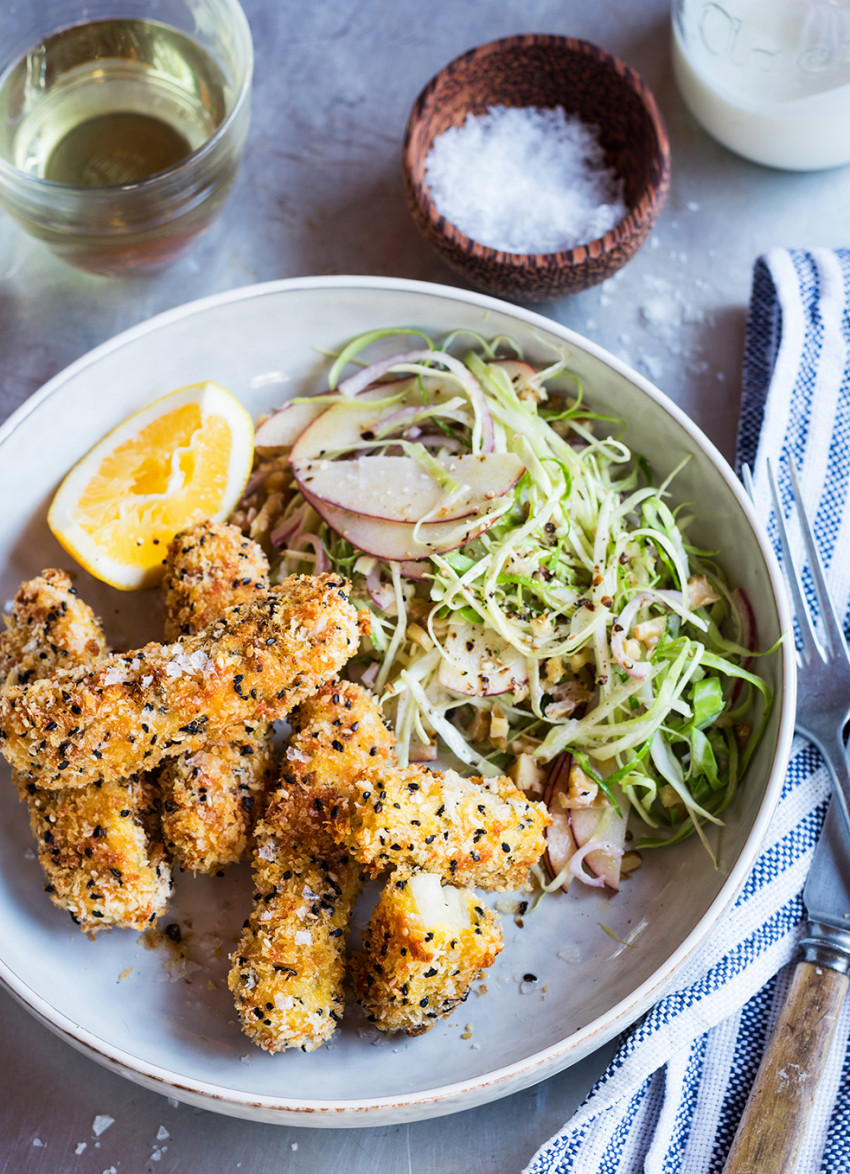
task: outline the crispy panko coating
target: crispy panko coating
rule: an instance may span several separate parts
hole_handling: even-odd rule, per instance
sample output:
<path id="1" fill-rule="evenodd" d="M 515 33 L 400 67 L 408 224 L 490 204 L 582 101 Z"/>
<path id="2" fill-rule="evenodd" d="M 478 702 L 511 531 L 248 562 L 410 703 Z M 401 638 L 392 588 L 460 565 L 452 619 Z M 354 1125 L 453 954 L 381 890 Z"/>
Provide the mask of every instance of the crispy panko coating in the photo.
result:
<path id="1" fill-rule="evenodd" d="M 185 870 L 209 874 L 246 856 L 263 795 L 272 782 L 274 763 L 272 725 L 268 722 L 238 723 L 198 750 L 166 759 L 158 775 L 163 801 L 162 830 L 172 858 Z M 268 590 L 268 562 L 261 548 L 232 525 L 203 521 L 176 535 L 167 549 L 165 579 L 165 638 L 171 642 L 183 636 L 195 636 L 234 605 L 250 602 Z"/>
<path id="2" fill-rule="evenodd" d="M 399 767 L 385 761 L 368 767 L 358 779 L 359 795 L 348 820 L 334 825 L 333 835 L 376 876 L 387 868 L 400 865 L 440 874 L 448 883 L 494 891 L 511 891 L 529 887 L 529 871 L 545 850 L 544 830 L 551 820 L 544 804 L 529 800 L 507 777 L 465 779 L 453 771 L 431 771 L 420 765 Z"/>
<path id="3" fill-rule="evenodd" d="M 333 861 L 312 857 L 308 850 L 294 851 L 284 848 L 264 824 L 257 825 L 257 846 L 254 868 L 254 904 L 233 957 L 228 979 L 243 1031 L 259 1046 L 272 1053 L 292 1047 L 311 1052 L 330 1038 L 342 1016 L 344 1002 L 341 988 L 344 971 L 344 950 L 352 908 L 361 887 L 360 869 L 342 854 Z"/>
<path id="4" fill-rule="evenodd" d="M 48 569 L 39 576 L 22 584 L 16 595 L 11 616 L 6 618 L 7 628 L 0 636 L 0 683 L 23 685 L 29 681 L 51 675 L 61 668 L 94 664 L 105 656 L 108 650 L 103 630 L 88 606 L 78 596 L 69 575 L 62 570 Z"/>
<path id="5" fill-rule="evenodd" d="M 157 830 L 156 797 L 147 778 L 132 780 L 118 779 L 74 789 L 45 790 L 13 770 L 13 781 L 26 804 L 49 896 L 57 907 L 68 910 L 83 931 L 91 934 L 110 926 L 143 930 L 164 913 L 171 889 L 170 869 Z M 42 575 L 21 585 L 0 641 L 0 658 L 5 663 L 16 655 L 21 658 L 11 669 L 11 678 L 22 683 L 74 664 L 92 664 L 107 653 L 102 627 L 90 608 L 79 599 L 64 571 L 47 570 Z"/>
<path id="6" fill-rule="evenodd" d="M 269 566 L 267 558 L 258 544 L 243 536 L 236 526 L 203 520 L 175 536 L 168 547 L 163 585 L 165 600 L 165 640 L 174 641 L 185 635 L 195 635 L 223 615 L 228 608 L 241 603 L 248 603 L 269 589 Z"/>
<path id="7" fill-rule="evenodd" d="M 333 840 L 325 824 L 347 811 L 357 778 L 366 762 L 392 755 L 393 737 L 382 721 L 376 700 L 365 690 L 351 683 L 329 683 L 292 713 L 292 730 L 280 785 L 270 797 L 264 817 L 257 825 L 254 867 L 254 904 L 233 957 L 229 981 L 244 1032 L 270 1053 L 296 1047 L 309 1052 L 330 1038 L 344 1010 L 343 982 L 346 944 L 352 908 L 361 888 L 361 868 Z"/>
<path id="8" fill-rule="evenodd" d="M 248 857 L 253 828 L 263 797 L 275 777 L 275 759 L 272 725 L 264 722 L 255 727 L 244 724 L 240 727 L 241 741 L 235 741 L 233 729 L 225 731 L 220 742 L 211 742 L 192 752 L 165 761 L 159 775 L 159 783 L 162 800 L 162 832 L 172 859 L 187 871 L 208 874 Z"/>
<path id="9" fill-rule="evenodd" d="M 112 780 L 79 788 L 48 791 L 26 783 L 31 829 L 38 842 L 38 855 L 47 880 L 45 888 L 54 904 L 68 911 L 86 934 L 114 927 L 143 931 L 165 913 L 172 888 L 170 867 L 157 832 L 158 797 L 148 775 L 137 779 Z"/>
<path id="10" fill-rule="evenodd" d="M 314 696 L 294 710 L 290 719 L 292 731 L 283 760 L 280 785 L 270 798 L 265 817 L 266 823 L 276 826 L 278 835 L 287 837 L 294 846 L 310 845 L 326 856 L 335 856 L 341 851 L 333 830 L 337 824 L 345 825 L 350 818 L 353 800 L 358 796 L 358 778 L 364 770 L 378 762 L 396 764 L 394 734 L 383 718 L 376 698 L 365 688 L 354 682 L 327 682 Z"/>
<path id="11" fill-rule="evenodd" d="M 359 646 L 358 616 L 348 600 L 346 582 L 335 575 L 318 576 L 293 576 L 249 604 L 237 605 L 201 633 L 170 645 L 152 643 L 137 651 L 110 657 L 92 668 L 73 669 L 25 686 L 7 686 L 0 690 L 0 751 L 30 781 L 52 787 L 83 785 L 150 769 L 173 754 L 197 750 L 236 724 L 280 719 L 337 673 Z"/>
<path id="12" fill-rule="evenodd" d="M 483 970 L 493 964 L 504 943 L 497 917 L 480 902 L 473 890 L 442 886 L 438 874 L 397 870 L 388 879 L 362 937 L 362 950 L 352 958 L 351 968 L 355 991 L 369 1018 L 382 1031 L 419 1035 L 429 1030 L 438 1018 L 447 1017 L 464 1000 Z"/>

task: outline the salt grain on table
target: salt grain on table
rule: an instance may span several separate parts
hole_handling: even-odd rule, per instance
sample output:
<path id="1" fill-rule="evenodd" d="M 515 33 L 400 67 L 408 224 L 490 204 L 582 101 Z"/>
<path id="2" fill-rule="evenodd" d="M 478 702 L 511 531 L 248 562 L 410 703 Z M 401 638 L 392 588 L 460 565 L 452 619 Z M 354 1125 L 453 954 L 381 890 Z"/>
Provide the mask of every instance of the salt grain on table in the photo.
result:
<path id="1" fill-rule="evenodd" d="M 92 1125 L 92 1131 L 94 1135 L 98 1137 L 115 1122 L 115 1118 L 107 1114 L 100 1114 L 94 1117 Z"/>
<path id="2" fill-rule="evenodd" d="M 468 115 L 464 123 L 436 137 L 426 159 L 426 181 L 440 214 L 468 237 L 486 246 L 510 253 L 551 253 L 571 249 L 601 237 L 627 215 L 621 181 L 607 164 L 595 129 L 560 109 L 492 107 L 483 116 Z"/>

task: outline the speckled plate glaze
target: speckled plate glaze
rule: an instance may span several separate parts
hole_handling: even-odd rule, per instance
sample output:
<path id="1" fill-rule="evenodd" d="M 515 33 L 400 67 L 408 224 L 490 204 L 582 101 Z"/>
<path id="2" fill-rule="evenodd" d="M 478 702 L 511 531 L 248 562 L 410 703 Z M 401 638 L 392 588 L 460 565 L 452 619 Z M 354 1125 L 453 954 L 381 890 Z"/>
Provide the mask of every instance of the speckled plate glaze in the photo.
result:
<path id="1" fill-rule="evenodd" d="M 774 716 L 719 840 L 720 870 L 695 841 L 651 856 L 615 898 L 588 889 L 545 900 L 518 925 L 510 912 L 504 916 L 506 947 L 483 984 L 451 1018 L 418 1039 L 381 1039 L 352 1007 L 334 1043 L 314 1053 L 262 1054 L 239 1032 L 225 983 L 227 957 L 250 904 L 250 877 L 246 866 L 218 878 L 179 876 L 172 914 L 184 933 L 180 957 L 166 941 L 148 946 L 134 933 L 115 932 L 88 941 L 45 897 L 25 817 L 2 763 L 0 802 L 0 980 L 40 1020 L 76 1048 L 123 1076 L 182 1101 L 235 1116 L 292 1125 L 374 1126 L 436 1116 L 487 1102 L 533 1084 L 590 1054 L 645 1011 L 675 981 L 677 973 L 725 912 L 746 877 L 775 805 L 790 744 L 794 698 L 794 664 L 787 650 L 763 662 L 778 696 Z M 676 480 L 676 498 L 697 504 L 696 541 L 720 550 L 723 563 L 756 603 L 761 645 L 770 646 L 789 623 L 776 567 L 751 508 L 725 461 L 689 420 L 653 386 L 597 346 L 538 315 L 465 291 L 401 280 L 343 277 L 287 280 L 234 291 L 172 310 L 107 342 L 56 376 L 0 429 L 0 547 L 3 602 L 11 599 L 20 581 L 51 565 L 68 565 L 45 522 L 47 504 L 62 475 L 101 435 L 132 411 L 180 385 L 210 378 L 230 388 L 255 415 L 320 382 L 327 352 L 366 328 L 415 325 L 437 335 L 460 328 L 517 339 L 531 358 L 550 359 L 553 347 L 568 350 L 593 408 L 625 418 L 631 446 L 647 455 L 663 477 L 687 452 L 693 456 Z M 129 647 L 160 634 L 161 610 L 157 593 L 120 594 L 80 573 L 77 588 L 103 616 L 113 645 Z"/>

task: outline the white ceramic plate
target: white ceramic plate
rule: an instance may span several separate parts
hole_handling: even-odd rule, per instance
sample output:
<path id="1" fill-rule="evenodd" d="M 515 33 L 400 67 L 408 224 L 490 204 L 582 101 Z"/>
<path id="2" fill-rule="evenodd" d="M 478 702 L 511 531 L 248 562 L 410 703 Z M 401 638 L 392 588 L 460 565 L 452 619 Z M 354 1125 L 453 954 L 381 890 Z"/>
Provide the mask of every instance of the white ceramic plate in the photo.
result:
<path id="1" fill-rule="evenodd" d="M 475 993 L 450 1019 L 417 1039 L 382 1039 L 351 1010 L 333 1044 L 309 1055 L 296 1052 L 271 1057 L 254 1048 L 238 1030 L 225 983 L 228 956 L 250 904 L 250 877 L 246 866 L 218 878 L 178 877 L 172 918 L 181 925 L 190 960 L 181 967 L 165 947 L 148 950 L 135 934 L 115 931 L 90 942 L 43 895 L 41 872 L 32 852 L 26 816 L 10 785 L 5 762 L 0 790 L 0 979 L 43 1022 L 78 1049 L 138 1083 L 194 1104 L 251 1119 L 315 1126 L 379 1125 L 434 1116 L 489 1101 L 535 1083 L 591 1053 L 651 1006 L 722 915 L 745 879 L 775 804 L 790 743 L 794 676 L 790 654 L 777 654 L 763 663 L 778 696 L 773 719 L 719 841 L 722 868 L 718 872 L 696 841 L 646 857 L 644 867 L 610 900 L 588 889 L 545 900 L 521 928 L 505 916 L 505 949 L 486 978 L 486 993 Z M 722 457 L 677 408 L 649 383 L 599 348 L 543 317 L 464 291 L 400 280 L 319 277 L 277 282 L 220 295 L 165 313 L 100 347 L 53 379 L 0 429 L 0 553 L 2 602 L 11 599 L 20 581 L 49 566 L 69 564 L 44 522 L 47 504 L 61 476 L 97 439 L 129 413 L 182 384 L 212 379 L 230 388 L 255 415 L 318 383 L 327 364 L 322 354 L 367 328 L 417 326 L 437 335 L 458 328 L 513 336 L 532 358 L 552 356 L 546 344 L 568 347 L 593 407 L 627 419 L 629 441 L 664 475 L 688 452 L 694 456 L 676 481 L 677 498 L 697 503 L 699 519 L 692 533 L 701 546 L 720 549 L 728 574 L 757 601 L 760 643 L 769 647 L 788 624 L 776 571 L 748 502 Z M 103 616 L 114 645 L 128 647 L 159 636 L 161 613 L 157 593 L 119 594 L 81 573 L 77 587 Z"/>

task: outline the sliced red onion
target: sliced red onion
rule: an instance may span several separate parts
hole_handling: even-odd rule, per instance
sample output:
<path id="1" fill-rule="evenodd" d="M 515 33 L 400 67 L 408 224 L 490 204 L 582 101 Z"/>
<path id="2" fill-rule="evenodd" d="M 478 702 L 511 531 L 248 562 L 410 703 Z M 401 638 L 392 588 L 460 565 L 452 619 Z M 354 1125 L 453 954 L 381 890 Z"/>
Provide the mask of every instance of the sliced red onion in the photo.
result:
<path id="1" fill-rule="evenodd" d="M 463 363 L 446 353 L 430 350 L 413 350 L 395 355 L 372 364 L 341 381 L 338 386 L 339 393 L 349 397 L 354 397 L 395 368 L 402 365 L 437 362 L 453 373 L 467 394 L 481 420 L 482 432 L 482 452 L 492 452 L 494 447 L 494 426 L 493 419 L 480 383 Z"/>
<path id="2" fill-rule="evenodd" d="M 423 431 L 418 438 L 423 445 L 427 448 L 438 447 L 439 449 L 448 453 L 456 453 L 462 450 L 461 441 L 457 438 L 449 437 L 440 432 L 425 432 Z"/>
<path id="3" fill-rule="evenodd" d="M 315 574 L 322 574 L 330 570 L 330 562 L 322 542 L 318 535 L 310 533 L 301 533 L 290 545 L 290 550 L 299 551 L 307 547 L 313 551 L 315 558 Z"/>
<path id="4" fill-rule="evenodd" d="M 606 883 L 603 877 L 587 873 L 582 866 L 583 861 L 589 853 L 598 850 L 604 851 L 617 858 L 621 858 L 624 854 L 622 849 L 617 845 L 605 840 L 591 840 L 577 850 L 570 858 L 568 867 L 571 875 L 591 887 L 605 888 Z"/>
<path id="5" fill-rule="evenodd" d="M 303 505 L 290 515 L 280 520 L 272 530 L 269 537 L 271 544 L 277 548 L 285 547 L 293 537 L 298 534 L 303 526 L 307 507 Z"/>
<path id="6" fill-rule="evenodd" d="M 654 602 L 676 607 L 684 607 L 684 599 L 681 592 L 668 590 L 645 590 L 632 597 L 618 617 L 614 620 L 610 644 L 612 655 L 619 666 L 634 680 L 645 681 L 652 672 L 650 661 L 635 661 L 625 653 L 624 644 L 637 613 L 643 608 Z"/>
<path id="7" fill-rule="evenodd" d="M 742 637 L 741 643 L 753 653 L 757 643 L 757 624 L 755 614 L 748 596 L 742 588 L 738 587 L 731 592 L 731 600 L 740 618 Z"/>
<path id="8" fill-rule="evenodd" d="M 365 582 L 369 595 L 376 607 L 383 611 L 387 610 L 394 604 L 395 596 L 393 588 L 382 580 L 380 572 L 380 564 L 376 561 L 366 576 Z"/>
<path id="9" fill-rule="evenodd" d="M 289 540 L 299 530 L 301 523 L 301 518 L 287 518 L 276 525 L 272 530 L 269 537 L 271 543 L 274 547 L 279 549 L 287 545 Z"/>
<path id="10" fill-rule="evenodd" d="M 374 661 L 366 667 L 360 679 L 360 683 L 367 688 L 371 688 L 374 684 L 377 678 L 380 668 L 379 662 Z"/>
<path id="11" fill-rule="evenodd" d="M 610 644 L 612 654 L 617 664 L 633 679 L 641 681 L 646 680 L 652 671 L 649 661 L 635 661 L 627 655 L 624 645 L 636 614 L 651 601 L 650 593 L 643 592 L 632 597 L 618 617 L 614 620 Z"/>
<path id="12" fill-rule="evenodd" d="M 742 588 L 738 587 L 731 592 L 731 601 L 739 617 L 741 626 L 741 644 L 753 653 L 757 644 L 757 622 L 751 602 L 747 594 Z M 735 678 L 730 695 L 731 704 L 735 704 L 741 691 L 743 683 L 740 678 Z M 741 667 L 747 671 L 751 668 L 754 657 L 750 656 L 742 660 Z"/>
<path id="13" fill-rule="evenodd" d="M 421 416 L 422 410 L 422 405 L 410 405 L 398 409 L 387 416 L 380 419 L 379 426 L 380 435 L 382 439 L 388 436 L 396 427 L 417 416 Z"/>

